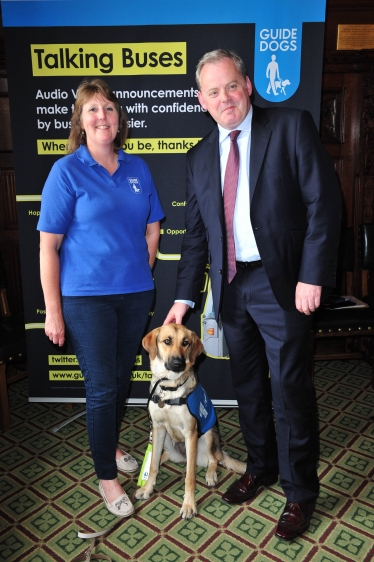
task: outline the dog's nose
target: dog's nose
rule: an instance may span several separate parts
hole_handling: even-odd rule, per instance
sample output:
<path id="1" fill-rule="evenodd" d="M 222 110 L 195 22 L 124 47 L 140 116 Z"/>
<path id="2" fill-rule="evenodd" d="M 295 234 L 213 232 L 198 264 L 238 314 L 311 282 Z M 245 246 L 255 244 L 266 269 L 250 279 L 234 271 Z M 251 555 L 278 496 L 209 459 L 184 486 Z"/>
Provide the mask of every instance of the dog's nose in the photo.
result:
<path id="1" fill-rule="evenodd" d="M 182 371 L 185 367 L 186 363 L 184 358 L 182 357 L 174 356 L 169 359 L 165 365 L 166 369 L 176 372 L 178 372 Z"/>

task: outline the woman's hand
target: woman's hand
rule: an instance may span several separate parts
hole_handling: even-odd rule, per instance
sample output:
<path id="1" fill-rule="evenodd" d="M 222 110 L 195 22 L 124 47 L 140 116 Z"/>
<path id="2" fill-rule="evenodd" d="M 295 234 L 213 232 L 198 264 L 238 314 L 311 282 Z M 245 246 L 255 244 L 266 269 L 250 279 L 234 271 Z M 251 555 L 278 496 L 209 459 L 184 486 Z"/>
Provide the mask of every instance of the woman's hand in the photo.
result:
<path id="1" fill-rule="evenodd" d="M 65 327 L 62 313 L 60 287 L 60 265 L 59 250 L 63 239 L 63 235 L 44 232 L 40 232 L 40 268 L 41 280 L 46 308 L 45 333 L 53 343 L 62 346 L 65 340 Z"/>
<path id="2" fill-rule="evenodd" d="M 62 312 L 56 312 L 52 314 L 47 311 L 46 313 L 45 328 L 45 332 L 48 338 L 55 344 L 59 345 L 60 347 L 64 344 L 65 340 L 65 327 Z"/>

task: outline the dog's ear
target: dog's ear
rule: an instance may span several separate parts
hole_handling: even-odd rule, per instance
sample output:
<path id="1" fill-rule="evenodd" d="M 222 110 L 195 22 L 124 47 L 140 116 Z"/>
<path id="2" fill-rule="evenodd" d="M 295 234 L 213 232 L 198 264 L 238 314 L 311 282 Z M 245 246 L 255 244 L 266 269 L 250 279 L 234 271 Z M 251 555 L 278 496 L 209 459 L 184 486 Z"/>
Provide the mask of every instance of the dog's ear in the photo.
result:
<path id="1" fill-rule="evenodd" d="M 192 366 L 194 364 L 197 357 L 202 353 L 204 348 L 203 344 L 200 339 L 197 335 L 196 333 L 191 331 L 192 340 L 192 344 L 189 356 L 189 360 Z"/>
<path id="2" fill-rule="evenodd" d="M 160 328 L 156 328 L 150 332 L 143 338 L 142 343 L 143 347 L 149 354 L 151 360 L 152 360 L 156 357 L 157 353 L 157 337 L 160 330 Z"/>

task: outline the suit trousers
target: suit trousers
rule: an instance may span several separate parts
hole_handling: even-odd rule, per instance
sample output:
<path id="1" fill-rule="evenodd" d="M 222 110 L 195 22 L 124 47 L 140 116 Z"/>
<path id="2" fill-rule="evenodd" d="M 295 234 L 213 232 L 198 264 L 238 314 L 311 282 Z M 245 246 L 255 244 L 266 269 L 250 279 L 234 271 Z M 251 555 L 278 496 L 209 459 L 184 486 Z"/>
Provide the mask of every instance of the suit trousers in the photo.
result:
<path id="1" fill-rule="evenodd" d="M 319 485 L 317 474 L 318 440 L 315 394 L 309 371 L 309 343 L 312 317 L 296 311 L 285 311 L 279 305 L 274 296 L 264 268 L 239 268 L 231 285 L 224 281 L 224 287 L 221 317 L 229 352 L 233 385 L 239 408 L 239 419 L 244 439 L 248 450 L 247 471 L 254 475 L 279 474 L 281 485 L 288 501 L 307 502 L 315 500 L 318 495 Z"/>

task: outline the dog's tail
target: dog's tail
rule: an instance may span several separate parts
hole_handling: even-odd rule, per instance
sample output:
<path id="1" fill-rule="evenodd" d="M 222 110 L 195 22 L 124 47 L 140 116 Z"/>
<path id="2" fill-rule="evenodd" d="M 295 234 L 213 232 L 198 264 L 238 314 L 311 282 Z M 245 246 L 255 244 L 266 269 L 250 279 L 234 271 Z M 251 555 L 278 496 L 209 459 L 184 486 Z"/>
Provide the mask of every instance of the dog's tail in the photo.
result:
<path id="1" fill-rule="evenodd" d="M 246 471 L 246 463 L 243 462 L 233 458 L 230 456 L 224 451 L 222 451 L 222 455 L 223 455 L 222 459 L 219 461 L 219 465 L 220 465 L 229 470 L 231 470 L 239 474 L 244 474 Z"/>

